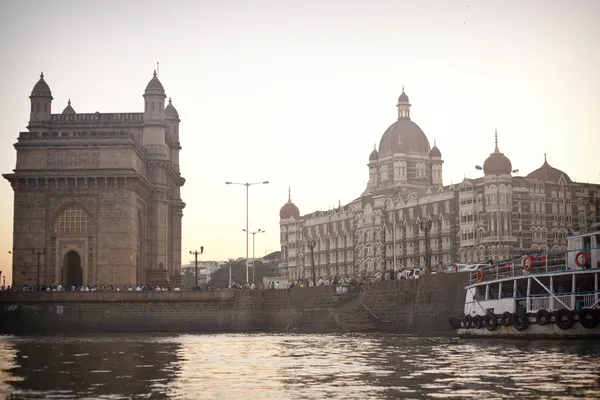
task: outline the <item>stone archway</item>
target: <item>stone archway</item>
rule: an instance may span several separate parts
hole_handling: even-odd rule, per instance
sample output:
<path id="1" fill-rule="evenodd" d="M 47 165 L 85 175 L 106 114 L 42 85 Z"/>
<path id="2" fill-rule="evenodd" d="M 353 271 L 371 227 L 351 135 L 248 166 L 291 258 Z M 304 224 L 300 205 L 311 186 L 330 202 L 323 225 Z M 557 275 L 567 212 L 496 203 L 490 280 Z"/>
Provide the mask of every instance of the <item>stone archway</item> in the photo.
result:
<path id="1" fill-rule="evenodd" d="M 78 286 L 83 285 L 83 271 L 81 263 L 81 258 L 79 254 L 75 251 L 72 250 L 65 254 L 63 260 L 65 271 L 65 284 L 67 287 L 74 286 Z"/>

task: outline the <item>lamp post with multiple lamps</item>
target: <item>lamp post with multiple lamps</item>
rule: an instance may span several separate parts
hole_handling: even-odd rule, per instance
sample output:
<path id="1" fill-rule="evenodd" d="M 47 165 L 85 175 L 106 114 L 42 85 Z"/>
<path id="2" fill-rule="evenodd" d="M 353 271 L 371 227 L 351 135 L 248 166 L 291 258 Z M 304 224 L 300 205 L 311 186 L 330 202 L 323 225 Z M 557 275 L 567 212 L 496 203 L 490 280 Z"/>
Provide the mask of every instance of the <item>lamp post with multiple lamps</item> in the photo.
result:
<path id="1" fill-rule="evenodd" d="M 256 281 L 255 280 L 255 235 L 258 233 L 265 233 L 265 231 L 261 229 L 256 230 L 258 231 L 248 232 L 252 234 L 252 243 L 253 251 L 252 256 L 253 254 L 252 278 L 252 282 Z M 246 229 L 242 229 L 242 231 L 246 232 Z"/>
<path id="2" fill-rule="evenodd" d="M 37 255 L 37 287 L 39 291 L 40 283 L 40 256 L 45 254 L 45 249 L 38 249 L 32 248 L 32 254 Z"/>
<path id="3" fill-rule="evenodd" d="M 227 185 L 241 185 L 246 187 L 246 245 L 246 284 L 249 280 L 249 263 L 248 265 L 249 239 L 248 222 L 249 204 L 248 198 L 249 192 L 249 187 L 254 185 L 263 184 L 267 184 L 270 182 L 268 181 L 257 182 L 251 183 L 228 182 L 230 181 L 224 183 Z"/>
<path id="4" fill-rule="evenodd" d="M 198 287 L 198 254 L 203 254 L 204 247 L 202 246 L 200 246 L 200 251 L 196 250 L 192 251 L 189 251 L 189 255 L 190 254 L 195 256 L 195 283 L 193 289 L 199 288 Z"/>
<path id="5" fill-rule="evenodd" d="M 316 286 L 316 275 L 315 271 L 314 254 L 314 248 L 316 245 L 316 241 L 313 239 L 309 239 L 306 243 L 311 253 L 311 262 L 312 274 L 313 286 Z"/>
<path id="6" fill-rule="evenodd" d="M 496 182 L 496 196 L 497 194 L 496 203 L 496 226 L 497 230 L 498 250 L 498 256 L 500 257 L 501 236 L 500 225 L 500 199 L 499 182 L 499 178 L 498 174 L 492 174 Z M 476 165 L 474 169 L 481 171 L 484 169 L 480 165 Z M 520 169 L 513 169 L 510 173 L 518 173 Z"/>

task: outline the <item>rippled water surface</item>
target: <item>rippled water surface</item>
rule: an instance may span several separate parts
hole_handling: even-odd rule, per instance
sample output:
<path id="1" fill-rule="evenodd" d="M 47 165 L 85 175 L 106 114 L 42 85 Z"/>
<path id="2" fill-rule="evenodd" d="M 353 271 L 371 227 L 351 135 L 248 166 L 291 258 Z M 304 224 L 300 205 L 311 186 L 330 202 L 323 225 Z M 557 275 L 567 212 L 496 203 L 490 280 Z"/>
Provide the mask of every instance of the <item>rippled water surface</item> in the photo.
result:
<path id="1" fill-rule="evenodd" d="M 425 338 L 396 335 L 271 335 L 255 334 L 175 335 L 123 335 L 67 337 L 20 337 L 0 336 L 0 398 L 19 399 L 201 399 L 218 398 L 233 399 L 352 398 L 368 399 L 397 398 L 523 399 L 540 398 L 600 398 L 600 341 L 468 341 L 452 338 Z"/>

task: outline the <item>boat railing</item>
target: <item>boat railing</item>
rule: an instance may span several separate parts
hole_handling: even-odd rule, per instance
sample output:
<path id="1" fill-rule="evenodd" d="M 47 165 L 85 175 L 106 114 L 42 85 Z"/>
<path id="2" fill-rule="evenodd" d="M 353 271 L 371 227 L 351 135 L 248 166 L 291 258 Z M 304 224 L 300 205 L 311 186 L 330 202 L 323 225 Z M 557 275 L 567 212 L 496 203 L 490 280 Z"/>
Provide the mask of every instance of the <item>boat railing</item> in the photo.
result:
<path id="1" fill-rule="evenodd" d="M 567 271 L 569 253 L 573 253 L 586 252 L 588 255 L 591 250 L 600 250 L 600 248 L 586 248 L 588 249 L 567 250 L 553 251 L 544 253 L 525 255 L 521 256 L 509 261 L 505 261 L 481 268 L 477 271 L 470 272 L 470 284 L 479 283 L 504 278 L 519 276 L 526 274 L 537 274 Z M 526 264 L 531 266 L 529 270 L 523 267 Z"/>
<path id="2" fill-rule="evenodd" d="M 580 308 L 599 308 L 600 298 L 600 291 L 591 291 L 589 292 L 583 292 L 561 293 L 560 294 L 552 293 L 537 294 L 515 299 L 518 302 L 522 301 L 525 302 L 527 312 L 536 312 L 541 309 L 552 311 L 565 308 L 570 310 L 574 310 Z"/>

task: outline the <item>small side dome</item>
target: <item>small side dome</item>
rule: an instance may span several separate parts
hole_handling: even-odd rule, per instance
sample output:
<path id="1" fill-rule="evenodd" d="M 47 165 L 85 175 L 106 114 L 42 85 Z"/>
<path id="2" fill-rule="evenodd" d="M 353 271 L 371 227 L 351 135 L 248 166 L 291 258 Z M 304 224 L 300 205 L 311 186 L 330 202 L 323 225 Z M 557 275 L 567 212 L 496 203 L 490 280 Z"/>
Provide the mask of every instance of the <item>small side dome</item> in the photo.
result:
<path id="1" fill-rule="evenodd" d="M 297 220 L 300 218 L 300 213 L 298 208 L 291 200 L 291 189 L 288 189 L 288 200 L 286 204 L 280 209 L 280 219 L 287 219 L 291 217 L 292 217 Z"/>
<path id="2" fill-rule="evenodd" d="M 542 166 L 534 171 L 528 174 L 526 178 L 534 180 L 539 180 L 544 182 L 559 183 L 561 176 L 563 177 L 566 183 L 571 184 L 572 182 L 571 178 L 564 172 L 552 166 L 548 163 L 546 158 L 546 154 L 544 154 L 544 162 Z"/>
<path id="3" fill-rule="evenodd" d="M 441 152 L 437 146 L 435 141 L 434 140 L 434 145 L 430 152 L 430 157 L 433 158 L 441 158 Z"/>
<path id="4" fill-rule="evenodd" d="M 156 71 L 154 71 L 153 78 L 148 82 L 147 86 L 143 97 L 151 95 L 160 96 L 164 98 L 166 98 L 164 88 L 162 84 L 157 77 Z"/>
<path id="5" fill-rule="evenodd" d="M 31 93 L 30 98 L 37 97 L 41 97 L 53 99 L 51 92 L 51 91 L 48 85 L 45 81 L 43 71 L 40 75 L 40 79 L 39 80 L 35 85 Z"/>
<path id="6" fill-rule="evenodd" d="M 378 153 L 376 149 L 377 148 L 374 148 L 369 157 L 369 161 L 377 161 L 378 159 Z"/>
<path id="7" fill-rule="evenodd" d="M 70 99 L 68 100 L 68 104 L 65 108 L 62 113 L 64 115 L 71 115 L 76 114 L 75 110 L 72 108 Z"/>
<path id="8" fill-rule="evenodd" d="M 171 98 L 169 98 L 169 101 L 167 106 L 165 109 L 165 119 L 179 119 L 179 115 L 177 110 L 176 109 L 172 104 Z"/>

